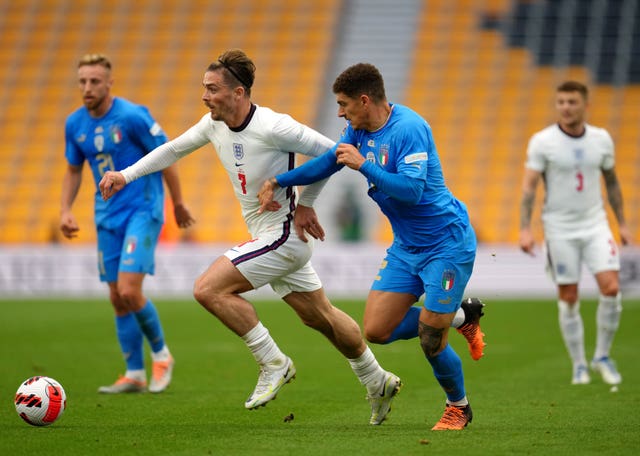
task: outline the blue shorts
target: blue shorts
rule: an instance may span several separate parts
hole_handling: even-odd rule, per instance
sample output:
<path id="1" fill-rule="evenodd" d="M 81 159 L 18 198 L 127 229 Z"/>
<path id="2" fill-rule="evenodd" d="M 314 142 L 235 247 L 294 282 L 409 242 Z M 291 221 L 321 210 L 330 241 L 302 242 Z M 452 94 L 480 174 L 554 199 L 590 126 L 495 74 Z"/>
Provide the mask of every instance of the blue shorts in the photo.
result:
<path id="1" fill-rule="evenodd" d="M 135 212 L 123 226 L 115 230 L 110 230 L 98 228 L 97 232 L 98 244 L 98 265 L 101 282 L 116 282 L 119 271 L 148 274 L 153 274 L 155 266 L 154 255 L 163 223 L 153 218 L 149 211 Z"/>
<path id="2" fill-rule="evenodd" d="M 424 293 L 424 307 L 428 310 L 439 313 L 449 313 L 457 311 L 463 298 L 466 286 L 472 274 L 475 258 L 475 235 L 473 235 L 473 242 L 461 244 L 459 248 L 450 248 L 443 252 L 435 254 L 430 251 L 409 251 L 394 244 L 389 248 L 371 288 L 373 290 L 414 294 L 417 302 Z"/>

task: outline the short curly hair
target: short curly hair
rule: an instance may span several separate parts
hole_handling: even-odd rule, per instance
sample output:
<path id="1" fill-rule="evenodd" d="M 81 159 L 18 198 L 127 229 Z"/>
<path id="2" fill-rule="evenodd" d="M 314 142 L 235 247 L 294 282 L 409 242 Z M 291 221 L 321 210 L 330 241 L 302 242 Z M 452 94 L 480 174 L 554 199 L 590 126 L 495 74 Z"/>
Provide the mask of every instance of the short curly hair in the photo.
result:
<path id="1" fill-rule="evenodd" d="M 335 95 L 341 93 L 351 98 L 356 98 L 360 95 L 365 94 L 371 98 L 374 102 L 386 101 L 386 96 L 383 77 L 379 71 L 374 65 L 367 63 L 358 63 L 344 70 L 336 79 L 333 85 L 333 91 Z"/>

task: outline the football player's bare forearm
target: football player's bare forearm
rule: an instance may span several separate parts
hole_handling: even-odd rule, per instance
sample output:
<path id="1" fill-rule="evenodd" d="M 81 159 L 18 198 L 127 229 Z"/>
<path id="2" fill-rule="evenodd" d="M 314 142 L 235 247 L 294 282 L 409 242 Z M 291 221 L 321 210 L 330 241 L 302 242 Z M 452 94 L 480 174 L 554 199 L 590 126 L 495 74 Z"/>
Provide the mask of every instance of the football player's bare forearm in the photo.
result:
<path id="1" fill-rule="evenodd" d="M 614 172 L 606 173 L 605 171 L 604 175 L 607 194 L 609 203 L 616 218 L 620 224 L 624 224 L 625 220 L 623 208 L 623 201 L 621 189 L 619 182 Z"/>
<path id="2" fill-rule="evenodd" d="M 81 175 L 68 174 L 63 178 L 63 183 L 61 195 L 61 211 L 67 211 L 71 209 L 79 191 L 81 184 Z"/>
<path id="3" fill-rule="evenodd" d="M 535 199 L 535 194 L 524 192 L 521 202 L 520 219 L 520 228 L 523 229 L 529 228 L 531 224 L 531 219 L 533 211 L 533 207 Z"/>
<path id="4" fill-rule="evenodd" d="M 615 189 L 608 189 L 608 200 L 614 214 L 619 224 L 624 224 L 625 220 L 623 208 L 623 203 L 622 196 L 619 186 Z"/>

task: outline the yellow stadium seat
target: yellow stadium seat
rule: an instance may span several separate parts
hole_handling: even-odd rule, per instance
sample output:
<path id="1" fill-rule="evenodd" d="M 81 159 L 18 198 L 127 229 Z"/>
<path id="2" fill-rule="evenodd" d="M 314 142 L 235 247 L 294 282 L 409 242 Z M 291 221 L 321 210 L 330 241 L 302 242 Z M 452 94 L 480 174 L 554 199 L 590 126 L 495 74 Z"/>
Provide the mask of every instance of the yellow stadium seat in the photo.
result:
<path id="1" fill-rule="evenodd" d="M 0 242 L 48 242 L 57 222 L 61 181 L 65 171 L 63 130 L 65 117 L 80 105 L 74 74 L 77 60 L 84 53 L 107 53 L 113 62 L 115 82 L 113 93 L 148 107 L 171 138 L 196 122 L 207 110 L 200 104 L 202 72 L 224 49 L 241 46 L 258 65 L 254 98 L 260 103 L 291 114 L 302 122 L 311 123 L 315 118 L 325 66 L 333 38 L 329 31 L 336 24 L 341 5 L 339 0 L 308 3 L 303 0 L 269 0 L 248 3 L 240 15 L 235 4 L 196 0 L 192 2 L 167 1 L 159 8 L 155 0 L 139 0 L 121 11 L 106 3 L 78 0 L 69 9 L 65 2 L 36 2 L 34 12 L 20 4 L 8 9 L 3 22 L 0 77 L 2 82 L 9 84 L 0 95 L 0 106 L 10 106 L 3 115 L 0 155 L 4 164 L 11 164 L 9 172 L 0 171 L 0 176 L 10 175 L 18 180 L 9 193 L 3 186 L 0 201 L 6 215 L 0 219 Z M 247 230 L 226 175 L 220 167 L 212 147 L 208 146 L 178 163 L 185 200 L 198 221 L 188 236 L 202 242 L 237 242 L 247 238 Z M 85 168 L 84 185 L 73 209 L 82 229 L 79 242 L 95 242 L 93 219 L 93 181 Z M 10 77 L 15 67 L 20 69 L 20 75 Z M 40 80 L 45 67 L 48 79 Z M 300 36 L 298 29 L 309 32 Z M 34 185 L 45 180 L 47 185 Z"/>

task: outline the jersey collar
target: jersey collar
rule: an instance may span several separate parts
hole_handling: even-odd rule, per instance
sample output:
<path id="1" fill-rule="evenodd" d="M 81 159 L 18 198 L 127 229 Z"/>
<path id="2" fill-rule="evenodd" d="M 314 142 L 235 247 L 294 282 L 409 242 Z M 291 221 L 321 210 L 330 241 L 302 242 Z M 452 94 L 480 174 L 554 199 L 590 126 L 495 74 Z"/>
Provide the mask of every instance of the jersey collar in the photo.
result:
<path id="1" fill-rule="evenodd" d="M 245 119 L 242 124 L 237 127 L 229 127 L 231 131 L 238 132 L 243 131 L 248 125 L 250 122 L 257 108 L 255 104 L 251 103 L 250 111 Z"/>

